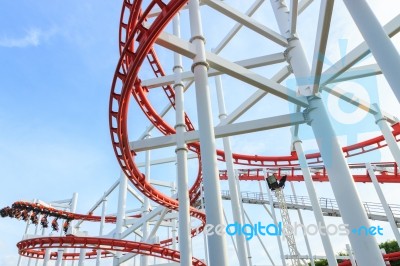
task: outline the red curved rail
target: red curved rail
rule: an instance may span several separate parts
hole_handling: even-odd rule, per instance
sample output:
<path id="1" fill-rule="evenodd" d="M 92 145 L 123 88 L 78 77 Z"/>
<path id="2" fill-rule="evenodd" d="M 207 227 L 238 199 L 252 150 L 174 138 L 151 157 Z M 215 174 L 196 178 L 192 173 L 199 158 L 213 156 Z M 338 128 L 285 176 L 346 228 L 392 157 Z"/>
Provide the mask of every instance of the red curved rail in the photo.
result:
<path id="1" fill-rule="evenodd" d="M 381 173 L 375 175 L 377 176 L 378 182 L 383 183 L 400 183 L 400 172 L 399 174 L 397 163 L 393 162 L 388 162 L 386 163 L 374 163 L 371 165 L 385 165 L 379 172 Z M 298 166 L 287 166 L 285 167 L 274 167 L 266 168 L 272 171 L 276 172 L 278 177 L 286 175 L 288 181 L 304 181 L 304 177 L 301 173 L 301 168 Z M 244 181 L 265 181 L 264 173 L 263 169 L 259 168 L 254 169 L 238 169 L 238 176 L 239 180 Z M 372 182 L 368 172 L 364 164 L 349 164 L 350 168 L 356 168 L 365 171 L 364 173 L 353 174 L 354 181 L 363 183 Z M 314 168 L 315 172 L 312 176 L 313 181 L 324 182 L 328 182 L 329 178 L 325 167 L 322 166 L 318 168 Z M 219 173 L 220 180 L 227 180 L 228 178 L 226 170 L 220 170 Z M 388 170 L 389 168 L 394 170 L 389 172 Z"/>
<path id="2" fill-rule="evenodd" d="M 78 237 L 70 235 L 66 237 L 48 237 L 34 238 L 21 241 L 17 244 L 20 255 L 33 258 L 40 259 L 44 258 L 44 250 L 51 248 L 70 248 L 87 249 L 109 251 L 118 251 L 124 253 L 133 253 L 157 257 L 176 262 L 180 262 L 180 252 L 176 250 L 170 249 L 156 245 L 139 242 L 106 238 L 90 237 Z M 66 253 L 62 256 L 64 260 L 70 260 L 77 259 L 80 255 L 77 253 Z M 200 260 L 192 257 L 192 265 L 201 266 L 205 266 L 206 264 Z M 87 259 L 96 258 L 96 251 L 92 251 L 85 254 Z M 52 253 L 51 259 L 57 259 L 57 254 Z M 103 253 L 103 257 L 108 255 Z"/>
<path id="3" fill-rule="evenodd" d="M 396 252 L 395 252 L 388 254 L 383 255 L 384 260 L 387 261 L 395 261 L 400 260 L 400 251 Z M 351 262 L 349 259 L 338 264 L 340 266 L 352 266 Z"/>

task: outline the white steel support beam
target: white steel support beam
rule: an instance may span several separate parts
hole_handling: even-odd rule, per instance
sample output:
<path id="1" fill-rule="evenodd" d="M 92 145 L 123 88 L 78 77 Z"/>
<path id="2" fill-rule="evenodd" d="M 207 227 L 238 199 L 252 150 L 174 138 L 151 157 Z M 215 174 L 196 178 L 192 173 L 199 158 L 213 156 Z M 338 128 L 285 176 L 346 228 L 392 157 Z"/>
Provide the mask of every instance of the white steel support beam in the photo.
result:
<path id="1" fill-rule="evenodd" d="M 119 183 L 119 192 L 118 201 L 117 216 L 115 230 L 113 236 L 113 238 L 118 239 L 122 239 L 122 232 L 125 221 L 126 202 L 127 196 L 128 179 L 125 175 L 124 172 L 121 171 Z M 119 259 L 121 256 L 121 252 L 117 252 L 113 259 L 113 266 L 117 266 L 121 263 L 119 263 Z"/>
<path id="2" fill-rule="evenodd" d="M 328 114 L 321 98 L 314 96 L 309 98 L 310 107 L 306 112 L 312 128 L 328 174 L 332 189 L 339 207 L 342 218 L 344 223 L 349 225 L 349 228 L 358 228 L 361 226 L 369 227 L 370 223 L 361 202 L 351 174 L 341 148 L 339 144 L 333 128 Z M 381 266 L 385 265 L 376 240 L 374 236 L 370 235 L 361 235 L 349 234 L 350 242 L 354 250 L 357 261 L 360 265 L 372 265 Z"/>
<path id="3" fill-rule="evenodd" d="M 329 236 L 326 232 L 326 227 L 324 219 L 323 214 L 315 188 L 313 182 L 310 171 L 308 167 L 307 161 L 302 147 L 301 140 L 296 136 L 298 135 L 293 134 L 293 145 L 298 157 L 299 164 L 300 164 L 306 187 L 311 203 L 314 216 L 317 223 L 321 228 L 320 235 L 321 239 L 329 265 L 338 265 L 335 257 L 335 253 L 330 240 Z"/>
<path id="4" fill-rule="evenodd" d="M 245 68 L 250 69 L 270 65 L 280 63 L 285 61 L 285 57 L 284 57 L 283 53 L 274 53 L 276 54 L 267 55 L 238 61 L 234 63 Z M 171 74 L 173 75 L 168 75 L 147 80 L 142 81 L 141 85 L 149 89 L 156 88 L 167 85 L 173 84 L 175 80 L 175 74 Z M 193 72 L 189 71 L 185 71 L 180 74 L 182 81 L 192 81 L 194 77 Z M 212 77 L 221 74 L 221 72 L 211 68 L 208 72 L 208 77 Z"/>
<path id="5" fill-rule="evenodd" d="M 322 85 L 329 83 L 343 73 L 370 53 L 369 47 L 366 42 L 362 42 L 362 43 L 349 52 L 345 57 L 339 60 L 333 65 L 325 71 L 323 73 L 321 81 Z M 392 37 L 397 34 L 400 30 L 400 15 L 398 15 L 390 21 L 383 27 L 386 34 L 390 37 Z"/>
<path id="6" fill-rule="evenodd" d="M 322 69 L 324 62 L 325 55 L 330 26 L 333 8 L 334 0 L 326 0 L 321 2 L 318 22 L 317 33 L 314 49 L 314 53 L 312 66 L 311 71 L 311 76 L 313 89 L 313 94 L 317 94 L 319 91 L 319 85 L 321 77 Z"/>
<path id="7" fill-rule="evenodd" d="M 55 264 L 57 266 L 61 266 L 61 265 L 63 261 L 63 257 L 64 249 L 60 248 L 59 250 L 58 248 L 57 254 L 57 258 Z"/>
<path id="8" fill-rule="evenodd" d="M 105 216 L 107 203 L 107 199 L 104 195 L 103 197 L 102 204 L 101 216 L 99 232 L 99 233 L 100 238 L 104 233 Z M 101 250 L 97 250 L 96 265 L 96 266 L 100 266 L 101 254 Z"/>
<path id="9" fill-rule="evenodd" d="M 148 149 L 145 153 L 145 182 L 149 182 L 150 180 L 151 166 L 150 167 L 151 154 L 149 150 Z M 144 197 L 143 206 L 143 210 L 142 215 L 145 216 L 149 213 L 150 209 L 150 201 L 148 197 Z M 142 232 L 143 236 L 142 237 L 142 241 L 143 241 L 147 240 L 148 236 L 149 226 L 147 221 L 144 221 L 142 227 Z M 145 255 L 141 255 L 140 258 L 140 265 L 143 266 L 147 266 L 149 257 Z M 151 136 L 150 132 L 148 132 L 147 137 L 146 135 L 145 139 L 149 139 Z"/>
<path id="10" fill-rule="evenodd" d="M 88 212 L 89 213 L 93 213 L 100 205 L 106 197 L 108 197 L 109 193 L 110 195 L 118 185 L 120 181 L 119 178 L 104 194 L 93 206 Z M 79 227 L 84 221 L 79 221 L 75 226 L 75 227 Z"/>
<path id="11" fill-rule="evenodd" d="M 299 112 L 290 114 L 260 119 L 215 127 L 213 131 L 215 132 L 215 138 L 219 138 L 236 135 L 243 134 L 265 130 L 269 130 L 303 123 L 305 122 L 303 113 Z M 131 148 L 136 152 L 144 151 L 148 149 L 153 149 L 167 147 L 175 145 L 176 141 L 176 135 L 170 135 L 166 136 L 156 137 L 146 140 L 134 141 L 130 143 Z M 202 131 L 194 130 L 196 131 L 185 132 L 184 136 L 186 144 L 199 141 L 201 139 L 200 135 Z"/>
<path id="12" fill-rule="evenodd" d="M 313 1 L 314 0 L 302 0 L 299 4 L 298 11 L 299 16 Z"/>
<path id="13" fill-rule="evenodd" d="M 287 45 L 287 40 L 283 36 L 260 23 L 254 19 L 248 16 L 226 4 L 221 1 L 211 0 L 203 0 L 204 3 L 223 14 L 232 19 L 254 31 L 279 45 L 286 47 Z"/>
<path id="14" fill-rule="evenodd" d="M 148 236 L 148 240 L 147 238 L 146 242 L 150 242 L 151 239 L 154 238 L 157 231 L 162 223 L 164 219 L 164 218 L 169 211 L 169 210 L 170 209 L 164 208 L 161 213 L 159 218 L 157 220 L 152 229 L 152 230 Z"/>
<path id="15" fill-rule="evenodd" d="M 276 265 L 273 260 L 264 244 L 259 234 L 256 234 L 257 238 L 268 258 L 272 264 L 272 266 L 275 266 Z M 247 219 L 249 223 L 253 225 L 253 224 L 249 216 L 245 210 L 244 209 L 244 214 Z"/>
<path id="16" fill-rule="evenodd" d="M 366 167 L 369 175 L 379 198 L 383 208 L 394 235 L 397 242 L 398 243 L 400 243 L 400 233 L 395 220 L 392 212 L 387 202 L 383 192 L 376 177 L 375 172 L 373 168 L 370 163 L 366 163 Z"/>
<path id="17" fill-rule="evenodd" d="M 298 11 L 298 0 L 290 0 L 291 3 L 290 8 L 290 20 L 289 25 L 290 23 L 290 32 L 291 34 L 295 34 L 296 32 L 297 23 Z"/>
<path id="18" fill-rule="evenodd" d="M 308 254 L 310 258 L 310 262 L 311 266 L 315 266 L 314 260 L 312 257 L 312 253 L 307 233 L 304 227 L 302 227 L 304 237 Z M 293 196 L 294 196 L 295 202 L 297 204 L 299 203 L 297 199 L 295 188 L 292 181 L 290 184 Z M 304 226 L 304 223 L 300 208 L 299 210 L 298 208 L 297 211 L 299 219 L 301 225 Z"/>
<path id="19" fill-rule="evenodd" d="M 379 127 L 391 153 L 393 157 L 397 164 L 398 165 L 400 165 L 400 149 L 398 144 L 397 143 L 396 139 L 393 134 L 392 131 L 391 127 L 388 125 L 387 121 L 380 111 L 380 106 L 379 108 L 378 104 L 374 104 L 375 109 L 379 111 L 378 112 L 375 116 L 376 121 L 375 122 Z"/>
<path id="20" fill-rule="evenodd" d="M 234 239 L 232 235 L 230 235 L 231 241 L 233 245 L 236 255 L 236 256 L 238 259 L 240 265 L 240 260 L 242 259 L 239 255 L 238 251 L 237 246 Z M 223 213 L 226 226 L 227 225 L 229 224 L 228 219 L 227 219 L 225 211 L 223 211 Z"/>
<path id="21" fill-rule="evenodd" d="M 217 163 L 215 137 L 212 121 L 212 117 L 211 102 L 207 76 L 208 67 L 207 58 L 205 50 L 205 41 L 203 34 L 198 0 L 189 0 L 189 14 L 192 43 L 196 50 L 196 54 L 193 58 L 192 71 L 194 72 L 195 82 L 196 101 L 198 118 L 200 146 L 201 154 L 204 190 L 206 207 L 207 223 L 216 226 L 223 223 L 223 217 L 222 202 L 220 188 L 219 176 L 217 167 Z M 213 234 L 208 236 L 209 258 L 210 266 L 229 266 L 226 241 L 225 235 Z"/>
<path id="22" fill-rule="evenodd" d="M 128 192 L 138 200 L 139 202 L 144 203 L 144 198 L 136 191 L 135 190 L 132 186 L 128 184 L 127 187 Z"/>
<path id="23" fill-rule="evenodd" d="M 165 214 L 167 214 L 169 210 L 166 207 L 161 213 L 160 217 L 159 218 L 156 223 L 152 229 L 152 230 L 148 236 L 147 240 L 144 242 L 149 243 L 151 239 L 155 236 L 155 234 L 162 222 L 164 218 Z M 137 254 L 131 253 L 127 253 L 120 258 L 120 263 L 123 263 L 138 255 Z"/>
<path id="24" fill-rule="evenodd" d="M 48 266 L 50 260 L 51 250 L 52 249 L 47 249 L 46 248 L 43 262 L 43 266 Z"/>
<path id="25" fill-rule="evenodd" d="M 190 224 L 191 220 L 190 215 L 190 201 L 188 189 L 188 178 L 187 159 L 188 149 L 184 137 L 186 130 L 184 107 L 184 87 L 181 76 L 183 70 L 182 61 L 182 57 L 179 53 L 174 53 L 174 65 L 173 69 L 175 76 L 174 86 L 175 94 L 175 110 L 176 108 L 175 116 L 176 122 L 175 126 L 176 134 L 176 147 L 175 151 L 177 160 L 177 181 L 179 208 L 178 212 L 179 216 L 179 225 L 178 229 L 179 237 L 179 249 L 181 254 L 180 263 L 183 265 L 190 265 L 192 262 L 191 225 Z M 173 31 L 174 35 L 180 38 L 180 16 L 178 13 L 173 20 Z"/>
<path id="26" fill-rule="evenodd" d="M 382 72 L 380 68 L 377 64 L 369 64 L 367 65 L 354 67 L 350 68 L 339 76 L 333 80 L 328 83 L 328 84 L 333 83 L 337 83 L 345 81 L 363 78 L 382 74 Z"/>
<path id="27" fill-rule="evenodd" d="M 254 72 L 210 52 L 204 51 L 206 60 L 210 67 L 220 71 L 242 81 L 262 90 L 269 92 L 279 97 L 304 107 L 308 105 L 305 98 L 297 95 L 295 91 L 293 91 Z M 196 53 L 193 45 L 183 40 L 165 32 L 162 32 L 159 36 L 155 43 L 190 58 L 196 58 Z M 208 76 L 206 71 L 206 77 Z"/>
<path id="28" fill-rule="evenodd" d="M 231 145 L 229 137 L 223 138 L 223 143 L 228 179 L 230 195 L 231 195 L 231 204 L 234 223 L 235 222 L 239 224 L 244 224 L 244 219 L 242 215 L 243 211 L 242 203 L 239 198 L 239 194 L 240 192 L 235 175 L 232 153 Z M 223 92 L 221 76 L 215 76 L 215 81 L 217 93 L 218 106 L 219 112 L 219 117 L 222 122 L 227 116 L 226 112 L 225 101 Z M 241 234 L 236 234 L 237 253 L 240 266 L 248 266 L 246 245 L 246 240 L 245 235 Z"/>
<path id="29" fill-rule="evenodd" d="M 73 193 L 73 195 L 70 201 L 69 211 L 73 213 L 77 213 L 76 212 L 78 197 L 78 193 Z M 76 223 L 75 221 L 71 221 L 67 232 L 70 233 L 74 232 L 73 231 L 74 225 Z M 66 265 L 66 261 L 64 259 L 61 264 L 62 266 Z M 65 249 L 64 251 L 65 253 L 69 253 L 69 249 Z M 79 260 L 81 260 L 81 255 L 80 253 Z"/>
<path id="30" fill-rule="evenodd" d="M 372 114 L 373 115 L 377 115 L 378 111 L 374 105 L 369 102 L 368 102 L 357 97 L 357 95 L 353 95 L 352 97 L 346 96 L 347 92 L 341 89 L 337 86 L 334 89 L 330 86 L 326 85 L 322 88 L 329 93 L 355 106 Z M 398 118 L 392 115 L 385 112 L 382 112 L 382 113 L 389 123 L 393 124 L 398 122 Z"/>
<path id="31" fill-rule="evenodd" d="M 400 80 L 398 77 L 398 71 L 400 68 L 400 56 L 396 48 L 383 29 L 374 13 L 365 0 L 360 0 L 356 1 L 350 0 L 343 0 L 343 1 L 351 15 L 359 30 L 366 42 L 378 64 L 381 68 L 383 73 L 393 92 L 397 98 L 398 102 L 400 102 Z"/>
<path id="32" fill-rule="evenodd" d="M 234 26 L 228 33 L 221 41 L 213 50 L 213 52 L 217 54 L 222 51 L 222 50 L 231 40 L 237 33 L 242 27 L 244 25 L 240 23 L 236 23 Z M 262 4 L 265 1 L 263 0 L 256 0 L 244 14 L 249 17 L 251 17 L 255 12 Z"/>
<path id="33" fill-rule="evenodd" d="M 337 139 L 325 106 L 320 97 L 316 96 L 307 97 L 309 105 L 305 113 L 314 133 L 317 143 L 319 149 L 330 179 L 331 186 L 338 204 L 344 223 L 349 224 L 349 228 L 357 228 L 361 226 L 369 226 L 369 221 L 359 197 L 351 174 Z M 357 260 L 363 265 L 385 265 L 377 244 L 376 239 L 372 236 L 354 235 L 350 234 L 349 238 L 355 252 Z M 301 80 L 308 75 L 310 75 L 311 71 L 301 43 L 298 39 L 294 39 L 293 42 L 289 41 L 289 45 L 293 48 L 289 52 L 290 60 L 298 85 L 308 86 L 302 84 Z M 289 28 L 288 21 L 288 11 L 281 1 L 270 0 L 282 34 Z M 302 93 L 308 95 L 306 88 Z"/>
<path id="34" fill-rule="evenodd" d="M 355 266 L 357 265 L 354 257 L 353 252 L 351 248 L 350 244 L 346 244 L 346 248 L 348 255 L 349 253 L 349 258 L 351 262 L 351 265 L 355 265 Z"/>
<path id="35" fill-rule="evenodd" d="M 165 207 L 164 207 L 160 205 L 161 206 L 159 206 L 148 213 L 142 216 L 141 218 L 126 222 L 126 226 L 131 225 L 130 227 L 123 232 L 121 232 L 121 236 L 120 239 L 124 239 L 125 238 L 132 233 L 137 229 L 141 227 L 145 222 L 148 222 L 154 218 L 158 215 L 160 215 Z"/>
<path id="36" fill-rule="evenodd" d="M 206 234 L 203 234 L 204 242 L 204 254 L 205 260 L 207 265 L 209 265 L 208 247 L 208 240 Z M 200 189 L 201 195 L 201 207 L 204 211 L 205 210 L 204 193 L 204 187 L 202 182 Z"/>
<path id="37" fill-rule="evenodd" d="M 78 264 L 78 266 L 84 266 L 85 262 L 84 262 L 85 260 L 86 250 L 85 248 L 81 248 L 80 251 L 79 259 Z"/>
<path id="38" fill-rule="evenodd" d="M 176 162 L 176 156 L 172 157 L 171 157 L 160 159 L 151 160 L 150 164 L 153 165 L 158 165 L 163 164 L 172 163 Z M 195 153 L 191 153 L 193 154 L 188 154 L 187 159 L 193 159 L 198 158 L 198 155 Z M 144 161 L 136 164 L 139 167 L 144 167 L 145 165 Z M 153 179 L 152 183 L 156 184 L 154 180 Z M 161 185 L 159 184 L 158 184 L 156 185 Z"/>
<path id="39" fill-rule="evenodd" d="M 234 110 L 222 121 L 217 125 L 219 126 L 233 123 L 236 120 L 248 110 L 256 103 L 269 93 L 262 90 L 258 90 L 255 92 L 247 99 Z M 290 75 L 291 73 L 287 66 L 283 68 L 270 79 L 275 82 L 280 83 Z"/>

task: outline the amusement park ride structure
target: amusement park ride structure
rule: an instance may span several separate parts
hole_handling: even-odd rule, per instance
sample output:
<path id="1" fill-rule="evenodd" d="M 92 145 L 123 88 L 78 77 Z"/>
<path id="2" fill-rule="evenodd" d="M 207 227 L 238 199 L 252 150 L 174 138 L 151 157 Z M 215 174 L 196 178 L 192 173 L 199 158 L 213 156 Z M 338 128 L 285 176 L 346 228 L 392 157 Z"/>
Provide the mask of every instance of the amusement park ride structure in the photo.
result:
<path id="1" fill-rule="evenodd" d="M 325 226 L 324 215 L 339 216 L 352 228 L 369 225 L 369 219 L 388 221 L 399 244 L 400 206 L 387 203 L 379 183 L 400 183 L 399 165 L 400 161 L 400 125 L 396 117 L 382 110 L 379 106 L 347 94 L 329 85 L 382 73 L 399 101 L 400 97 L 400 80 L 397 73 L 400 68 L 400 57 L 390 38 L 400 31 L 400 14 L 382 28 L 365 0 L 342 0 L 365 40 L 335 64 L 323 72 L 323 66 L 334 4 L 333 0 L 321 1 L 312 63 L 308 63 L 301 40 L 296 31 L 298 16 L 314 1 L 310 0 L 271 0 L 270 5 L 278 26 L 279 32 L 251 17 L 266 2 L 256 0 L 247 11 L 241 12 L 223 1 L 215 0 L 157 0 L 143 1 L 124 0 L 120 20 L 120 56 L 112 84 L 109 109 L 109 120 L 111 140 L 117 160 L 122 170 L 121 176 L 86 214 L 76 214 L 77 194 L 70 200 L 52 203 L 19 201 L 0 210 L 0 216 L 21 219 L 36 226 L 35 235 L 27 235 L 17 245 L 20 256 L 29 257 L 29 266 L 33 262 L 48 266 L 50 260 L 56 260 L 56 265 L 63 265 L 70 260 L 82 265 L 89 259 L 95 259 L 98 266 L 103 258 L 113 258 L 113 265 L 120 265 L 140 255 L 140 266 L 149 265 L 149 257 L 163 258 L 169 263 L 157 265 L 230 265 L 225 234 L 211 234 L 204 238 L 205 259 L 192 257 L 192 238 L 201 233 L 206 225 L 216 226 L 228 223 L 222 207 L 222 199 L 231 200 L 233 221 L 244 225 L 250 218 L 242 203 L 262 204 L 276 224 L 279 220 L 274 209 L 279 208 L 283 225 L 290 225 L 289 209 L 297 209 L 302 223 L 301 209 L 311 210 L 317 223 Z M 340 146 L 322 98 L 322 93 L 328 93 L 373 115 L 382 135 L 344 147 Z M 292 150 L 288 156 L 269 156 L 232 153 L 230 137 L 291 126 Z M 253 31 L 281 50 L 277 53 L 234 61 L 219 54 L 243 27 Z M 339 265 L 384 265 L 385 261 L 400 259 L 400 252 L 382 255 L 374 236 L 349 234 L 350 247 L 349 258 Z M 234 26 L 213 50 L 206 50 L 201 8 L 210 8 L 234 21 Z M 266 95 L 273 95 L 289 103 L 295 112 L 240 122 L 235 122 Z M 258 89 L 229 114 L 226 110 L 221 75 L 225 75 Z M 136 130 L 127 124 L 134 119 L 128 117 L 132 97 L 151 123 L 138 140 L 132 142 L 127 131 Z M 283 241 L 277 236 L 281 265 L 306 265 L 306 260 L 297 249 L 295 235 L 285 233 L 289 254 L 285 257 Z M 383 162 L 348 164 L 346 158 L 373 151 L 387 146 L 396 162 Z M 152 166 L 176 162 L 176 181 L 167 182 L 149 178 Z M 253 266 L 248 242 L 243 234 L 236 234 L 234 244 L 240 266 Z M 372 182 L 381 204 L 361 203 L 354 182 Z M 305 154 L 298 132 L 302 124 L 311 128 L 320 152 Z M 197 109 L 196 128 L 184 109 L 184 93 L 193 84 Z M 241 193 L 239 181 L 249 181 L 267 184 L 267 195 Z M 210 79 L 215 79 L 218 111 L 220 122 L 214 128 L 209 87 Z M 319 199 L 314 186 L 315 181 L 330 183 L 336 200 Z M 320 236 L 329 265 L 338 265 L 329 236 L 321 232 Z M 173 65 L 171 74 L 165 72 L 157 55 L 159 48 L 173 53 Z M 151 93 L 163 89 L 170 104 L 160 112 L 152 104 Z M 176 157 L 151 161 L 149 151 L 175 146 Z M 118 206 L 116 215 L 106 215 L 106 198 L 118 187 Z M 371 52 L 378 64 L 362 72 L 356 71 L 354 65 Z M 198 159 L 198 172 L 195 181 L 188 191 L 188 159 Z M 99 235 L 94 237 L 78 230 L 83 222 L 100 222 Z M 260 74 L 255 69 L 276 64 L 285 66 L 270 79 Z M 128 192 L 142 204 L 142 208 L 132 213 L 126 209 Z M 308 197 L 296 196 L 292 181 L 305 181 Z M 296 80 L 297 91 L 280 84 L 293 74 Z M 171 230 L 172 237 L 160 240 L 157 232 L 163 226 Z M 190 41 L 181 37 L 181 25 L 190 25 Z M 285 179 L 294 191 L 292 196 L 284 195 L 283 190 Z M 175 110 L 175 125 L 170 125 L 165 117 L 171 110 Z M 221 192 L 219 180 L 228 180 L 229 192 Z M 45 236 L 46 227 L 62 233 L 58 236 Z M 272 265 L 276 265 L 263 242 L 259 239 L 263 249 Z M 115 224 L 115 228 L 105 235 L 104 228 L 105 223 Z M 306 237 L 309 262 L 314 265 L 313 255 Z M 135 160 L 141 151 L 146 161 L 142 165 Z M 217 161 L 226 162 L 226 170 L 219 170 Z M 217 149 L 216 139 L 222 139 L 223 149 Z M 157 186 L 170 189 L 170 195 L 160 191 Z M 160 132 L 162 136 L 151 137 L 152 130 Z M 101 216 L 92 215 L 101 206 Z M 191 62 L 190 70 L 186 70 L 184 62 Z M 188 23 L 181 23 L 180 17 L 188 18 Z M 39 224 L 43 229 L 41 236 L 37 232 Z M 131 240 L 132 236 L 139 237 L 141 241 Z M 191 227 L 192 220 L 196 220 L 197 226 Z M 149 78 L 149 70 L 154 74 L 155 78 Z M 271 175 L 277 180 L 269 183 Z"/>

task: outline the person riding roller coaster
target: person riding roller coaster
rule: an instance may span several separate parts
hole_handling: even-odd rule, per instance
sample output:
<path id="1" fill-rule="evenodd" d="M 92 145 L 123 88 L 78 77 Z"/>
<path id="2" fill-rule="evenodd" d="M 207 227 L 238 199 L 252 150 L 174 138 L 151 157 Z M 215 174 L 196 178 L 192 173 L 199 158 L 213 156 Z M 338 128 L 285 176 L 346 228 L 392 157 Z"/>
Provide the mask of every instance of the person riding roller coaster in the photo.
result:
<path id="1" fill-rule="evenodd" d="M 269 175 L 266 179 L 269 189 L 273 191 L 279 188 L 284 188 L 287 177 L 287 175 L 282 176 L 282 177 L 279 181 L 277 178 L 275 174 Z"/>
<path id="2" fill-rule="evenodd" d="M 65 234 L 67 234 L 70 223 L 70 221 L 68 220 L 66 220 L 63 225 L 63 229 Z"/>
<path id="3" fill-rule="evenodd" d="M 59 228 L 58 221 L 57 223 L 58 218 L 57 218 L 53 219 L 53 220 L 51 224 L 51 228 L 52 226 L 53 231 L 57 231 L 58 233 Z"/>
<path id="4" fill-rule="evenodd" d="M 44 215 L 41 219 L 41 224 L 43 228 L 48 228 L 48 226 L 47 215 Z"/>

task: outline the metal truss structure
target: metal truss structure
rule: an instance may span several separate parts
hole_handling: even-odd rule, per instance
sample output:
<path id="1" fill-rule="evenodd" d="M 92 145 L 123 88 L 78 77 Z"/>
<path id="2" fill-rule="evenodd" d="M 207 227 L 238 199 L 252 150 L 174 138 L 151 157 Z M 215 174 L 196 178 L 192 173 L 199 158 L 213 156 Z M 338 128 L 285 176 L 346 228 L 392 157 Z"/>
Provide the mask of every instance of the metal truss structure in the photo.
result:
<path id="1" fill-rule="evenodd" d="M 43 265 L 49 265 L 49 260 L 55 260 L 58 266 L 77 259 L 80 266 L 90 259 L 96 259 L 96 265 L 100 265 L 103 258 L 112 258 L 114 265 L 122 265 L 140 255 L 140 266 L 150 265 L 149 257 L 163 258 L 168 263 L 159 265 L 200 265 L 223 266 L 230 265 L 225 234 L 211 234 L 204 238 L 204 258 L 194 258 L 191 238 L 200 235 L 207 223 L 215 227 L 227 223 L 222 205 L 221 180 L 227 180 L 234 223 L 244 224 L 251 219 L 243 206 L 246 199 L 241 192 L 239 184 L 243 181 L 264 181 L 266 171 L 275 171 L 279 177 L 287 174 L 287 181 L 304 181 L 308 193 L 307 204 L 300 202 L 293 189 L 293 201 L 288 204 L 281 188 L 276 191 L 277 207 L 269 189 L 267 201 L 259 200 L 276 224 L 279 220 L 274 208 L 280 208 L 283 222 L 290 225 L 289 208 L 297 209 L 302 223 L 301 206 L 312 210 L 317 223 L 325 226 L 324 216 L 326 210 L 319 200 L 313 182 L 329 182 L 335 197 L 335 209 L 351 228 L 370 225 L 368 218 L 379 219 L 367 213 L 358 195 L 354 182 L 372 182 L 380 200 L 379 210 L 390 224 L 396 239 L 400 243 L 397 210 L 387 203 L 379 183 L 400 183 L 399 169 L 400 157 L 400 125 L 396 115 L 385 111 L 377 104 L 355 97 L 349 97 L 346 91 L 339 89 L 332 84 L 383 74 L 398 101 L 400 100 L 400 80 L 397 73 L 400 68 L 400 56 L 390 39 L 400 31 L 400 14 L 382 27 L 365 0 L 342 0 L 365 40 L 327 69 L 323 69 L 335 1 L 289 0 L 256 0 L 244 12 L 227 1 L 211 0 L 123 0 L 119 33 L 120 56 L 112 84 L 109 105 L 109 123 L 112 147 L 122 171 L 121 176 L 86 214 L 76 214 L 76 196 L 72 197 L 69 211 L 54 204 L 20 201 L 0 210 L 0 216 L 21 219 L 36 226 L 35 235 L 27 235 L 17 244 L 20 256 L 29 257 L 29 263 L 43 260 Z M 323 98 L 324 93 L 333 95 L 373 116 L 382 134 L 345 147 L 340 146 Z M 257 132 L 264 132 L 288 127 L 292 136 L 291 149 L 285 156 L 244 154 L 232 150 L 231 138 Z M 349 236 L 351 250 L 349 259 L 339 265 L 349 265 L 356 260 L 358 265 L 385 265 L 385 261 L 400 259 L 400 253 L 382 255 L 374 237 L 370 235 Z M 320 5 L 312 61 L 307 60 L 301 37 L 297 32 L 298 17 L 311 5 Z M 244 28 L 262 38 L 265 43 L 249 43 L 257 51 L 259 45 L 264 45 L 277 52 L 269 54 L 248 55 L 246 50 L 240 50 L 240 58 L 231 58 L 224 50 Z M 254 91 L 248 98 L 244 98 L 233 111 L 227 112 L 221 75 Z M 218 27 L 217 22 L 212 24 L 203 12 L 210 12 L 233 22 L 232 29 L 217 33 L 222 39 L 211 48 L 206 45 L 205 26 Z M 346 158 L 364 154 L 387 146 L 396 162 L 348 164 Z M 270 115 L 266 112 L 255 118 L 248 114 L 255 105 L 267 97 L 271 101 L 285 102 L 293 111 Z M 279 253 L 282 265 L 301 265 L 305 257 L 298 254 L 295 235 L 288 235 L 289 256 L 285 256 L 284 246 L 278 237 Z M 253 266 L 251 250 L 243 234 L 237 234 L 233 241 L 240 266 Z M 299 134 L 302 127 L 311 128 L 320 152 L 305 154 Z M 176 173 L 167 171 L 162 175 L 172 175 L 169 181 L 157 180 L 151 173 L 153 166 L 176 163 Z M 320 236 L 329 265 L 338 265 L 329 236 L 321 232 Z M 115 214 L 106 215 L 106 199 L 118 187 L 118 206 Z M 151 160 L 149 152 L 175 146 L 175 157 Z M 99 222 L 100 228 L 98 236 L 90 236 L 79 230 L 82 222 Z M 261 7 L 267 7 L 277 27 L 252 17 Z M 51 228 L 58 231 L 58 220 L 62 220 L 65 233 L 58 236 L 45 236 L 45 230 L 48 226 L 47 218 L 52 219 Z M 197 173 L 189 189 L 188 159 L 198 160 Z M 139 110 L 150 123 L 138 139 L 131 139 L 143 122 L 136 114 Z M 128 193 L 135 197 L 141 207 L 131 212 L 126 209 Z M 371 53 L 377 62 L 367 67 L 355 65 Z M 209 83 L 215 79 L 216 99 L 212 100 Z M 265 74 L 264 68 L 273 66 L 278 71 L 271 77 Z M 283 83 L 291 76 L 297 84 L 291 88 Z M 312 251 L 306 238 L 308 258 L 314 266 Z M 275 265 L 267 247 L 259 239 L 268 259 Z M 168 229 L 168 236 L 160 240 L 162 226 Z M 104 234 L 105 224 L 115 224 L 114 229 Z M 168 103 L 163 109 L 158 106 L 162 96 Z M 36 233 L 39 223 L 44 228 L 41 236 Z M 220 122 L 214 126 L 213 119 L 217 112 Z M 187 107 L 187 101 L 196 106 L 196 111 Z M 245 165 L 248 169 L 235 169 L 235 165 Z M 92 214 L 101 207 L 101 216 Z M 226 170 L 217 169 L 224 161 Z M 218 150 L 217 139 L 223 141 Z M 144 156 L 144 163 L 136 162 Z"/>

